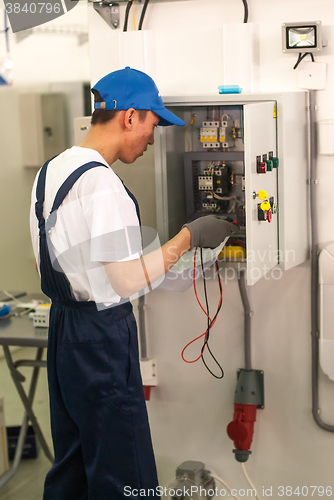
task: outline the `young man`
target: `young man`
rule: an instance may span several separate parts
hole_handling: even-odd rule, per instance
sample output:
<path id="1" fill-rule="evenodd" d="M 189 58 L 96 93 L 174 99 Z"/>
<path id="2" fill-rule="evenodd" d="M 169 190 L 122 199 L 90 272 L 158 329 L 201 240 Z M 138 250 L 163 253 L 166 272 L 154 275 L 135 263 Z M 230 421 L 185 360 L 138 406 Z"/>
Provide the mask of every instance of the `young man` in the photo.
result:
<path id="1" fill-rule="evenodd" d="M 67 150 L 44 165 L 37 175 L 32 194 L 31 231 L 34 250 L 41 277 L 42 291 L 52 299 L 50 318 L 48 353 L 48 374 L 52 433 L 56 460 L 45 481 L 44 500 L 115 500 L 134 497 L 130 491 L 156 489 L 158 482 L 140 373 L 136 326 L 129 297 L 162 277 L 185 251 L 195 246 L 214 247 L 237 230 L 236 226 L 217 216 L 204 217 L 184 226 L 176 236 L 159 249 L 142 256 L 139 209 L 136 200 L 109 166 L 119 159 L 125 163 L 133 163 L 154 141 L 154 127 L 176 124 L 181 126 L 186 124 L 165 108 L 157 88 L 149 76 L 133 69 L 127 68 L 107 75 L 94 86 L 95 106 L 91 128 L 80 145 Z"/>

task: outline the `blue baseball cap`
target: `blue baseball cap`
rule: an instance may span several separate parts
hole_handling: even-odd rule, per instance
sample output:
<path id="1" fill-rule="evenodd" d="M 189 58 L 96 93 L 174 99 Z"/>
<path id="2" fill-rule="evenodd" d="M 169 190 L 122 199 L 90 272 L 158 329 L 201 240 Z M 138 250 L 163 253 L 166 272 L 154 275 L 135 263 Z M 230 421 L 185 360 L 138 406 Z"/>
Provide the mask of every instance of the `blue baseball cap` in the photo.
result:
<path id="1" fill-rule="evenodd" d="M 91 90 L 98 91 L 103 101 L 94 103 L 94 109 L 117 110 L 125 110 L 132 108 L 139 110 L 150 110 L 157 114 L 161 119 L 158 125 L 163 126 L 175 125 L 182 126 L 187 125 L 184 121 L 168 110 L 165 107 L 157 87 L 153 79 L 143 72 L 129 67 L 110 73 L 97 82 Z"/>

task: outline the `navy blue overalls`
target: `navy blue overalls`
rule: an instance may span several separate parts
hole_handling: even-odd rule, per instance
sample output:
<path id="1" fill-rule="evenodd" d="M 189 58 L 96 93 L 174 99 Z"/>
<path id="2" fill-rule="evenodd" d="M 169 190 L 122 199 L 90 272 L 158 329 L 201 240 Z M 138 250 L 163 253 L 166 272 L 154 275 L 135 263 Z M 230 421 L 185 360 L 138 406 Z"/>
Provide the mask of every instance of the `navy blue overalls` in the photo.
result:
<path id="1" fill-rule="evenodd" d="M 44 500 L 116 500 L 125 498 L 139 498 L 128 493 L 134 489 L 156 489 L 158 482 L 139 365 L 136 323 L 130 302 L 98 311 L 95 302 L 80 302 L 75 300 L 65 274 L 54 270 L 47 245 L 46 232 L 52 228 L 56 221 L 56 211 L 77 179 L 88 169 L 106 165 L 96 162 L 91 162 L 75 170 L 61 186 L 55 198 L 50 217 L 46 223 L 43 216 L 47 162 L 41 170 L 37 185 L 36 215 L 39 221 L 41 286 L 43 291 L 52 301 L 50 317 L 48 348 L 48 378 L 50 397 L 51 425 L 55 456 L 55 461 L 45 480 Z M 127 190 L 136 205 L 137 214 L 139 219 L 138 205 L 133 195 Z"/>

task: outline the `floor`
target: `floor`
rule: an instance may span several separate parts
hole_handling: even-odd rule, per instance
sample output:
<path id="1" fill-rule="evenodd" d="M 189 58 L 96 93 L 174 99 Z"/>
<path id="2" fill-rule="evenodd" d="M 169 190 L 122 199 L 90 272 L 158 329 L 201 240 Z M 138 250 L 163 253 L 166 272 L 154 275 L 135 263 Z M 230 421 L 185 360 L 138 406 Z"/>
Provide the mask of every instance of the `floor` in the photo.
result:
<path id="1" fill-rule="evenodd" d="M 12 478 L 4 487 L 0 489 L 0 500 L 42 500 L 44 479 L 51 465 L 41 449 L 36 459 L 28 459 L 21 461 L 17 472 Z M 4 398 L 5 413 L 6 425 L 21 425 L 23 414 L 23 407 L 11 378 L 5 361 L 2 355 L 2 349 L 0 346 L 0 397 Z M 52 449 L 49 421 L 48 398 L 46 369 L 41 369 L 34 404 L 34 410 L 43 433 L 51 449 Z M 28 359 L 34 357 L 34 349 L 17 349 L 13 354 L 13 359 Z M 23 367 L 19 369 L 25 376 L 30 377 L 32 368 Z"/>

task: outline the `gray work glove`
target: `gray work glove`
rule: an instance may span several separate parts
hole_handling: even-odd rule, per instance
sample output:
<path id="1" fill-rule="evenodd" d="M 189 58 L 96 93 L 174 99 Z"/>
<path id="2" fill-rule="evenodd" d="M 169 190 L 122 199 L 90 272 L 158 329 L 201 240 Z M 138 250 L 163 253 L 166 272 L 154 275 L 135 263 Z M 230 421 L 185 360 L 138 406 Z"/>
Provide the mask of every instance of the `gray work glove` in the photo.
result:
<path id="1" fill-rule="evenodd" d="M 197 247 L 210 248 L 215 248 L 219 246 L 221 242 L 223 242 L 225 238 L 239 232 L 239 227 L 231 222 L 231 219 L 227 219 L 226 217 L 215 215 L 210 215 L 201 217 L 189 223 L 184 224 L 182 227 L 187 227 L 191 234 L 191 248 Z"/>

